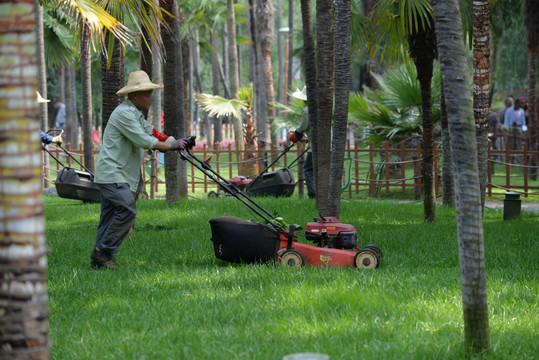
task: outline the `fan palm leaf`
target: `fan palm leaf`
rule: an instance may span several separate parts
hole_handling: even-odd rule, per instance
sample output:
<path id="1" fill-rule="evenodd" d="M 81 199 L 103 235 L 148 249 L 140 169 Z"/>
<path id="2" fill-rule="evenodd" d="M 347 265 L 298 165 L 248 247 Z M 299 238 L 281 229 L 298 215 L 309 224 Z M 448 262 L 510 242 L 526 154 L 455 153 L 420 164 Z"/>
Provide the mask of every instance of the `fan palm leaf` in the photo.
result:
<path id="1" fill-rule="evenodd" d="M 234 116 L 241 119 L 242 110 L 247 107 L 247 102 L 243 100 L 235 99 L 227 99 L 217 95 L 213 95 L 201 93 L 197 93 L 196 95 L 201 107 L 212 116 L 220 117 L 229 116 Z"/>

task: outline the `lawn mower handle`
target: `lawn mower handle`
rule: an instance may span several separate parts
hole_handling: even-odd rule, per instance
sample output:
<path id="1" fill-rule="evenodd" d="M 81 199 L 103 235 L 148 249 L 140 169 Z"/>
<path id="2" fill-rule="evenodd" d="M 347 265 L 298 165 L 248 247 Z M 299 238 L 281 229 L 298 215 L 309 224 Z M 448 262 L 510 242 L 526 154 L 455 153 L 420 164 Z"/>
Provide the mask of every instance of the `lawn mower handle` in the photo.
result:
<path id="1" fill-rule="evenodd" d="M 193 154 L 191 153 L 190 149 L 194 147 L 194 141 L 197 137 L 191 136 L 185 140 L 188 140 L 188 146 L 184 149 L 179 150 L 179 153 L 182 159 L 190 163 L 216 183 L 232 196 L 241 201 L 241 202 L 269 224 L 277 231 L 289 237 L 290 235 L 287 230 L 284 229 L 272 221 L 273 215 L 252 199 L 249 196 L 236 186 L 225 179 L 218 173 L 212 169 L 210 164 L 198 158 Z M 245 201 L 240 195 L 250 202 Z M 219 181 L 220 178 L 223 182 Z"/>

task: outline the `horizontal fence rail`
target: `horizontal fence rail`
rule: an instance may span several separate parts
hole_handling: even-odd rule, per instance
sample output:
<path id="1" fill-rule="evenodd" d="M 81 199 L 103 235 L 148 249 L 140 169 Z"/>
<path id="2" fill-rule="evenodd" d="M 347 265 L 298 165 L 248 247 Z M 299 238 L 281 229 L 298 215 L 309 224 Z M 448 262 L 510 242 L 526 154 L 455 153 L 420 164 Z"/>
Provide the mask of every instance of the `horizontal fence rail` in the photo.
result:
<path id="1" fill-rule="evenodd" d="M 386 142 L 382 146 L 376 147 L 372 143 L 362 148 L 359 143 L 348 141 L 345 152 L 345 167 L 343 174 L 344 190 L 342 195 L 350 199 L 360 196 L 372 196 L 393 194 L 407 196 L 411 192 L 416 199 L 422 196 L 422 151 L 420 143 L 415 148 L 406 147 L 404 142 L 393 146 Z M 522 193 L 526 198 L 530 195 L 539 195 L 539 181 L 537 177 L 538 167 L 530 165 L 530 158 L 539 156 L 539 151 L 530 151 L 525 145 L 522 149 L 510 150 L 508 146 L 503 150 L 497 150 L 489 146 L 488 158 L 487 192 L 489 197 L 500 191 L 514 191 Z M 253 178 L 274 161 L 285 149 L 285 144 L 274 145 L 270 144 L 264 148 L 239 150 L 230 143 L 226 145 L 210 148 L 205 144 L 192 150 L 193 154 L 199 158 L 208 159 L 211 167 L 225 178 L 229 179 L 241 175 Z M 149 197 L 154 198 L 160 187 L 164 187 L 163 154 L 153 151 L 151 155 L 146 155 L 142 170 L 145 181 L 144 188 Z M 306 155 L 300 156 L 305 147 L 305 143 L 300 143 L 282 156 L 279 161 L 269 168 L 268 173 L 285 167 L 289 168 L 297 182 L 297 190 L 301 197 L 305 192 L 304 176 L 302 168 Z M 187 163 L 188 187 L 191 193 L 208 193 L 212 191 L 219 192 L 219 186 L 191 165 Z M 441 172 L 440 163 L 442 152 L 435 143 L 434 155 L 435 183 L 436 195 L 441 191 Z M 75 162 L 54 146 L 49 146 L 48 150 L 66 166 L 80 168 Z M 52 183 L 53 179 L 62 167 L 51 158 L 49 168 L 51 179 L 45 179 Z M 67 151 L 82 163 L 84 158 L 82 147 L 73 150 L 68 143 Z M 96 147 L 94 161 L 100 151 Z"/>

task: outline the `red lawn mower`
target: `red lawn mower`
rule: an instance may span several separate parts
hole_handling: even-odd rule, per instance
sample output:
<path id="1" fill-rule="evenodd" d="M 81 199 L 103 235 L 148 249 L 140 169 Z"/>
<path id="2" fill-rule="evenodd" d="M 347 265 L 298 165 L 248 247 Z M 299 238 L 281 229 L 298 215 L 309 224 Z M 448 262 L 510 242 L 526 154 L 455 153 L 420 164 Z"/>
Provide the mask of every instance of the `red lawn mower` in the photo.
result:
<path id="1" fill-rule="evenodd" d="M 209 162 L 199 159 L 190 152 L 195 144 L 195 137 L 191 136 L 188 140 L 187 148 L 179 151 L 181 158 L 194 166 L 206 175 L 228 193 L 240 201 L 268 224 L 257 223 L 229 216 L 224 216 L 209 220 L 212 232 L 212 240 L 216 257 L 226 261 L 247 263 L 274 260 L 287 267 L 298 267 L 303 265 L 316 266 L 343 267 L 354 267 L 368 269 L 373 269 L 378 267 L 383 256 L 382 252 L 377 246 L 371 245 L 361 248 L 357 246 L 357 233 L 352 225 L 341 224 L 337 218 L 320 216 L 306 224 L 305 239 L 314 242 L 316 246 L 298 242 L 298 232 L 295 225 L 291 225 L 287 230 L 281 218 L 276 217 L 257 203 L 236 185 L 225 179 L 210 167 Z"/>

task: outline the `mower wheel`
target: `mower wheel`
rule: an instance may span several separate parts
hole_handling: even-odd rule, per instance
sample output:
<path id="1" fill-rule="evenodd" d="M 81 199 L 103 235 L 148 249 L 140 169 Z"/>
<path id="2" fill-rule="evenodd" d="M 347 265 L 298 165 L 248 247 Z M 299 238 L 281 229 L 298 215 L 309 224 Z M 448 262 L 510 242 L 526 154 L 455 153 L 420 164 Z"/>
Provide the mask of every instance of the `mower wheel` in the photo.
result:
<path id="1" fill-rule="evenodd" d="M 285 250 L 280 257 L 280 262 L 283 267 L 300 267 L 304 264 L 304 260 L 302 254 L 295 250 Z"/>
<path id="2" fill-rule="evenodd" d="M 363 246 L 362 250 L 365 249 L 371 250 L 372 251 L 377 255 L 379 259 L 381 259 L 383 258 L 383 254 L 380 248 L 374 245 L 368 245 L 364 247 Z"/>
<path id="3" fill-rule="evenodd" d="M 376 253 L 369 249 L 363 249 L 357 253 L 354 258 L 354 263 L 357 268 L 364 269 L 373 269 L 378 267 L 380 261 Z"/>
<path id="4" fill-rule="evenodd" d="M 149 198 L 148 192 L 144 191 L 137 194 L 137 199 L 140 200 L 148 200 Z"/>
<path id="5" fill-rule="evenodd" d="M 208 198 L 215 198 L 219 197 L 219 193 L 215 191 L 210 191 L 208 194 Z"/>

